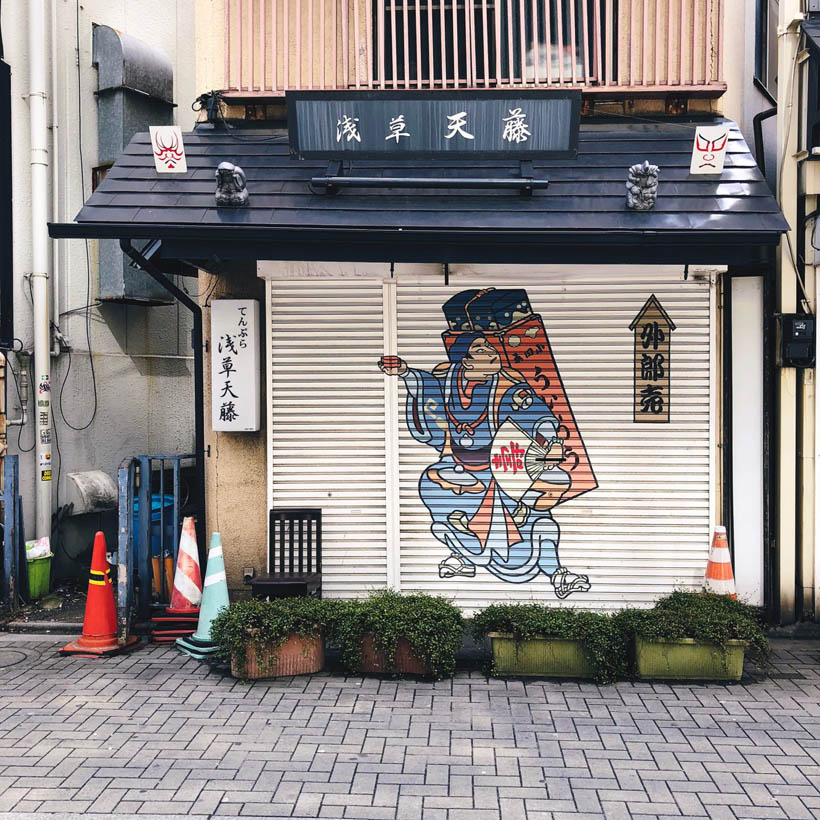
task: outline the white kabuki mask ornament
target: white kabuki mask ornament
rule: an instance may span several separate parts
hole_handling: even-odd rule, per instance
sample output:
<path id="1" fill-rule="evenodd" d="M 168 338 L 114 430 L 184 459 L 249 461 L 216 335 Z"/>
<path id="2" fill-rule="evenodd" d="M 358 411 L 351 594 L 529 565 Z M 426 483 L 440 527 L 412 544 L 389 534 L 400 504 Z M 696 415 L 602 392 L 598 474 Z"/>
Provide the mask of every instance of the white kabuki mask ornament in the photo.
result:
<path id="1" fill-rule="evenodd" d="M 187 173 L 187 165 L 182 133 L 179 126 L 150 126 L 151 146 L 155 164 L 155 168 L 158 173 Z"/>
<path id="2" fill-rule="evenodd" d="M 729 128 L 723 125 L 720 126 L 701 126 L 697 128 L 694 143 L 690 168 L 690 174 L 722 174 L 728 142 Z"/>

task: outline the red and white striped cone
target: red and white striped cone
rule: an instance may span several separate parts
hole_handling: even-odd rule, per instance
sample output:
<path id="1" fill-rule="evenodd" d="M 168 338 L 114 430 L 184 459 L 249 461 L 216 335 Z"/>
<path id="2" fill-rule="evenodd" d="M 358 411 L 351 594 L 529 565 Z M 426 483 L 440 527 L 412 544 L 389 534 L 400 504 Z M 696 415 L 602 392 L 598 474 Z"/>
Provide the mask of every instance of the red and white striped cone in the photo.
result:
<path id="1" fill-rule="evenodd" d="M 174 576 L 174 585 L 170 605 L 166 611 L 172 614 L 186 614 L 198 612 L 202 597 L 202 583 L 193 517 L 185 517 L 183 524 L 178 553 L 177 567 Z"/>
<path id="2" fill-rule="evenodd" d="M 716 525 L 706 570 L 704 586 L 707 592 L 727 595 L 737 600 L 737 597 L 725 527 Z"/>

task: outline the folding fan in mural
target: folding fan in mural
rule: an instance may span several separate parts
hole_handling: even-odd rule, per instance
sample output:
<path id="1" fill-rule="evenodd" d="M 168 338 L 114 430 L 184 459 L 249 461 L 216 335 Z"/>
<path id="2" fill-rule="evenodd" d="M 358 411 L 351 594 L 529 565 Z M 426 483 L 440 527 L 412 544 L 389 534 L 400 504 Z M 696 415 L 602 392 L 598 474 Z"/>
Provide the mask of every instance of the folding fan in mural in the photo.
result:
<path id="1" fill-rule="evenodd" d="M 539 398 L 547 404 L 559 421 L 557 435 L 563 447 L 563 457 L 559 462 L 549 459 L 550 468 L 557 466 L 571 475 L 571 485 L 561 497 L 559 504 L 596 488 L 598 484 L 566 393 L 541 316 L 533 312 L 526 291 L 522 289 L 467 290 L 456 294 L 443 307 L 449 330 L 442 335 L 447 351 L 462 334 L 480 331 L 499 353 L 504 367 L 520 373 Z M 533 460 L 536 451 L 529 452 L 532 445 L 549 449 L 550 441 L 529 440 L 525 448 Z M 500 429 L 494 455 L 506 456 L 499 449 L 505 445 Z"/>

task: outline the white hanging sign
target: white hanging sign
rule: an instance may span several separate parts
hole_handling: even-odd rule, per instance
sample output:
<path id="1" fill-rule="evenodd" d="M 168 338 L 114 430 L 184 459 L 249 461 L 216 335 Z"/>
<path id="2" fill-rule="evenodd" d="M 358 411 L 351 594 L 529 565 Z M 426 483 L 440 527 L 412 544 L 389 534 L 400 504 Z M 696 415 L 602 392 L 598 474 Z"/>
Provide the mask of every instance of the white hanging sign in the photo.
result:
<path id="1" fill-rule="evenodd" d="M 171 126 L 149 126 L 151 142 L 156 171 L 160 173 L 187 173 L 187 166 L 184 145 L 180 126 L 169 125 Z"/>
<path id="2" fill-rule="evenodd" d="M 729 133 L 729 127 L 725 125 L 717 126 L 701 126 L 697 127 L 690 166 L 690 174 L 707 174 L 718 175 L 723 172 Z"/>
<path id="3" fill-rule="evenodd" d="M 260 427 L 260 353 L 259 330 L 259 302 L 251 299 L 229 299 L 211 301 L 211 369 L 212 429 L 216 431 L 258 431 Z"/>

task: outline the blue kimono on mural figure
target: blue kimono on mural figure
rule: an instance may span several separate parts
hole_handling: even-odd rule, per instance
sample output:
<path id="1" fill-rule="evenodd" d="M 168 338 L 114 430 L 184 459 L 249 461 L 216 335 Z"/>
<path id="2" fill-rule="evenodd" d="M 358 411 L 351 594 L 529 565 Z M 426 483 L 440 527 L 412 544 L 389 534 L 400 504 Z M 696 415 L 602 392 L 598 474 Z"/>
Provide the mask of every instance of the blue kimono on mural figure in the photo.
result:
<path id="1" fill-rule="evenodd" d="M 439 460 L 424 471 L 419 482 L 420 497 L 432 516 L 432 534 L 451 551 L 439 566 L 440 577 L 474 576 L 480 566 L 503 581 L 523 584 L 543 574 L 549 577 L 559 598 L 591 588 L 587 576 L 572 573 L 560 565 L 558 554 L 559 529 L 550 511 L 572 483 L 569 474 L 558 468 L 562 446 L 557 436 L 558 422 L 551 410 L 534 392 L 520 373 L 502 368 L 499 353 L 481 332 L 461 333 L 448 352 L 449 361 L 428 372 L 411 368 L 397 356 L 379 364 L 384 373 L 403 377 L 407 392 L 406 423 L 413 438 L 438 450 Z M 508 459 L 522 469 L 525 451 L 514 446 L 492 449 L 497 433 L 501 441 L 510 429 L 536 443 L 541 453 L 560 454 L 537 470 L 538 477 L 518 499 L 503 491 L 490 462 Z"/>

